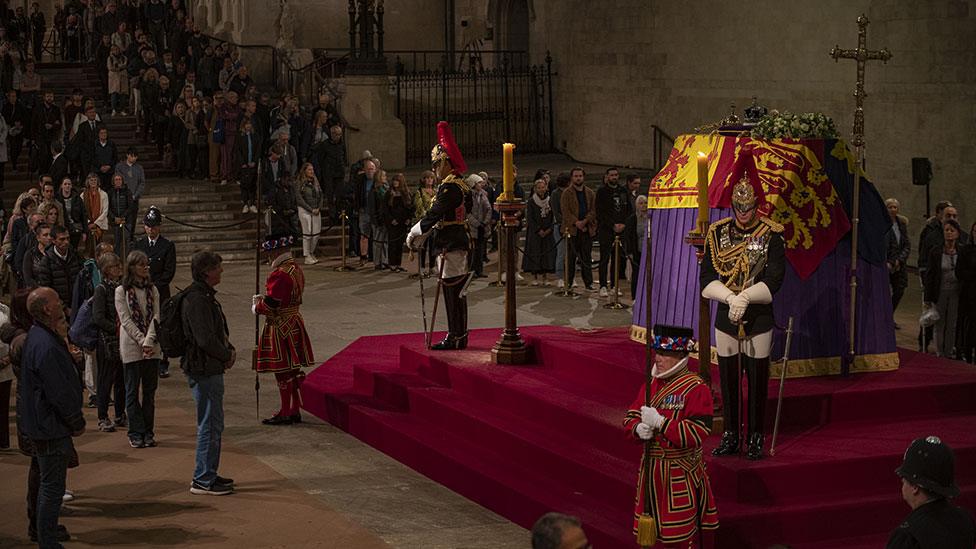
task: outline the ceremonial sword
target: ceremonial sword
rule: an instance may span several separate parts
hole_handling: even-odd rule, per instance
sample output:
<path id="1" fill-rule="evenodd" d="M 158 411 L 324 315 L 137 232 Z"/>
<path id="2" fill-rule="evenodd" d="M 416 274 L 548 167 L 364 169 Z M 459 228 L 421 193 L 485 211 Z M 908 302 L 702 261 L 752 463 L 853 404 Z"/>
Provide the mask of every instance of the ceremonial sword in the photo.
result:
<path id="1" fill-rule="evenodd" d="M 769 455 L 775 457 L 775 449 L 782 407 L 784 386 L 793 332 L 793 325 L 794 319 L 791 315 L 788 320 L 784 353 L 782 360 L 782 368 L 780 378 L 779 392 Z"/>

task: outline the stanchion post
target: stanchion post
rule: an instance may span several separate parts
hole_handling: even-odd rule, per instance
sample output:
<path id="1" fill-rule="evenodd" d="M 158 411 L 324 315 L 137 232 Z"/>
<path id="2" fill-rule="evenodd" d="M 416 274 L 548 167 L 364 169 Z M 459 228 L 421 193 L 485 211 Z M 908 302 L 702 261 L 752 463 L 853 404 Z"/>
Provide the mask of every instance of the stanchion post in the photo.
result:
<path id="1" fill-rule="evenodd" d="M 346 265 L 346 252 L 347 244 L 346 246 L 347 232 L 346 223 L 347 219 L 346 210 L 341 210 L 340 215 L 340 227 L 341 225 L 340 240 L 341 264 L 333 269 L 336 272 L 345 272 L 353 270 Z"/>
<path id="2" fill-rule="evenodd" d="M 620 255 L 621 243 L 620 236 L 616 235 L 613 242 L 614 252 L 614 278 L 613 301 L 604 305 L 604 309 L 611 309 L 616 310 L 625 309 L 626 305 L 620 303 L 619 296 L 620 290 L 619 286 L 620 278 Z"/>
<path id="3" fill-rule="evenodd" d="M 503 233 L 503 224 L 500 219 L 496 225 L 496 229 L 498 244 L 498 253 L 497 276 L 496 280 L 489 283 L 488 286 L 495 287 L 500 287 L 505 284 L 502 279 L 502 273 L 504 261 L 506 257 L 507 245 L 506 239 Z"/>
<path id="4" fill-rule="evenodd" d="M 570 254 L 571 234 L 569 229 L 567 229 L 564 236 L 566 250 L 564 254 L 564 271 L 563 280 L 564 286 L 562 290 L 555 292 L 555 295 L 565 297 L 573 297 L 579 295 L 572 288 L 572 280 L 570 277 Z"/>

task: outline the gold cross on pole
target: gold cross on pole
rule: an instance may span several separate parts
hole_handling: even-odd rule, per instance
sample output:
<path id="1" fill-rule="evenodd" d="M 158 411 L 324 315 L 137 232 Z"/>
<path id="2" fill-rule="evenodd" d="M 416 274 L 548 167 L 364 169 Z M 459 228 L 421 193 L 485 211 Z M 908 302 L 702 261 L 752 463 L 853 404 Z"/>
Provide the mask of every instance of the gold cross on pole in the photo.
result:
<path id="1" fill-rule="evenodd" d="M 857 274 L 859 226 L 860 179 L 863 162 L 864 132 L 864 121 L 863 106 L 865 95 L 865 63 L 870 60 L 881 60 L 886 63 L 892 56 L 886 48 L 876 51 L 868 50 L 866 44 L 868 18 L 863 14 L 857 19 L 858 29 L 858 47 L 854 49 L 842 49 L 836 45 L 829 54 L 837 61 L 842 58 L 857 60 L 857 79 L 854 94 L 856 101 L 853 129 L 853 141 L 856 161 L 852 189 L 852 212 L 850 285 L 848 340 L 848 354 L 841 360 L 841 372 L 844 376 L 848 375 L 856 357 Z"/>
<path id="2" fill-rule="evenodd" d="M 853 134 L 853 145 L 860 148 L 863 144 L 864 127 L 863 104 L 866 95 L 864 87 L 865 81 L 865 70 L 866 62 L 870 60 L 880 60 L 886 63 L 892 56 L 887 47 L 880 50 L 868 50 L 866 45 L 868 18 L 863 14 L 857 19 L 858 29 L 858 47 L 854 49 L 841 49 L 837 44 L 830 50 L 830 55 L 837 61 L 842 58 L 856 60 L 857 72 L 857 79 L 854 94 L 856 101 Z"/>

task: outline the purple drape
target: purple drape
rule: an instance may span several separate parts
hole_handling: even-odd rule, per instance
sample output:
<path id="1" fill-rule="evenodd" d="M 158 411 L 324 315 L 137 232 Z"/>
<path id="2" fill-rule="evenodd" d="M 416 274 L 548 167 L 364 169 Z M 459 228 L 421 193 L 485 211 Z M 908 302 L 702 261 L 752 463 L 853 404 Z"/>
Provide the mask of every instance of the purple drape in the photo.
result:
<path id="1" fill-rule="evenodd" d="M 795 330 L 790 358 L 801 359 L 836 357 L 846 354 L 848 321 L 850 248 L 850 236 L 840 241 L 809 278 L 801 280 L 788 262 L 783 287 L 774 295 L 774 308 L 777 325 L 785 326 L 789 317 L 793 315 Z M 695 208 L 650 209 L 652 232 L 652 324 L 670 324 L 691 327 L 698 336 L 699 269 L 694 248 L 684 242 L 684 237 L 692 228 L 698 212 Z M 896 352 L 888 274 L 884 265 L 873 265 L 861 259 L 858 264 L 857 355 Z M 643 253 L 632 323 L 638 326 L 645 326 L 645 262 L 648 258 Z M 774 334 L 773 356 L 782 356 L 785 337 L 778 329 Z M 731 210 L 712 209 L 710 216 L 713 222 L 729 215 Z M 713 331 L 716 306 L 713 302 L 712 309 Z"/>

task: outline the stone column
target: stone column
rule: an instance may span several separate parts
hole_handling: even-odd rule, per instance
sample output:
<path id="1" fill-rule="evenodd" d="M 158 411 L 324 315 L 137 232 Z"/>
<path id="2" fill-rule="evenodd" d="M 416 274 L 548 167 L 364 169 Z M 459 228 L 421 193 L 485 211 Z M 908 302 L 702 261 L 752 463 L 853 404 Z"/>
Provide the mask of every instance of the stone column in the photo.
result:
<path id="1" fill-rule="evenodd" d="M 358 158 L 363 150 L 369 150 L 380 159 L 384 169 L 403 168 L 405 164 L 405 126 L 395 115 L 395 98 L 389 94 L 390 81 L 386 75 L 346 75 L 345 80 L 346 92 L 343 96 L 340 108 L 349 125 L 360 131 L 348 130 L 345 135 L 348 146 L 348 154 L 350 158 Z"/>

